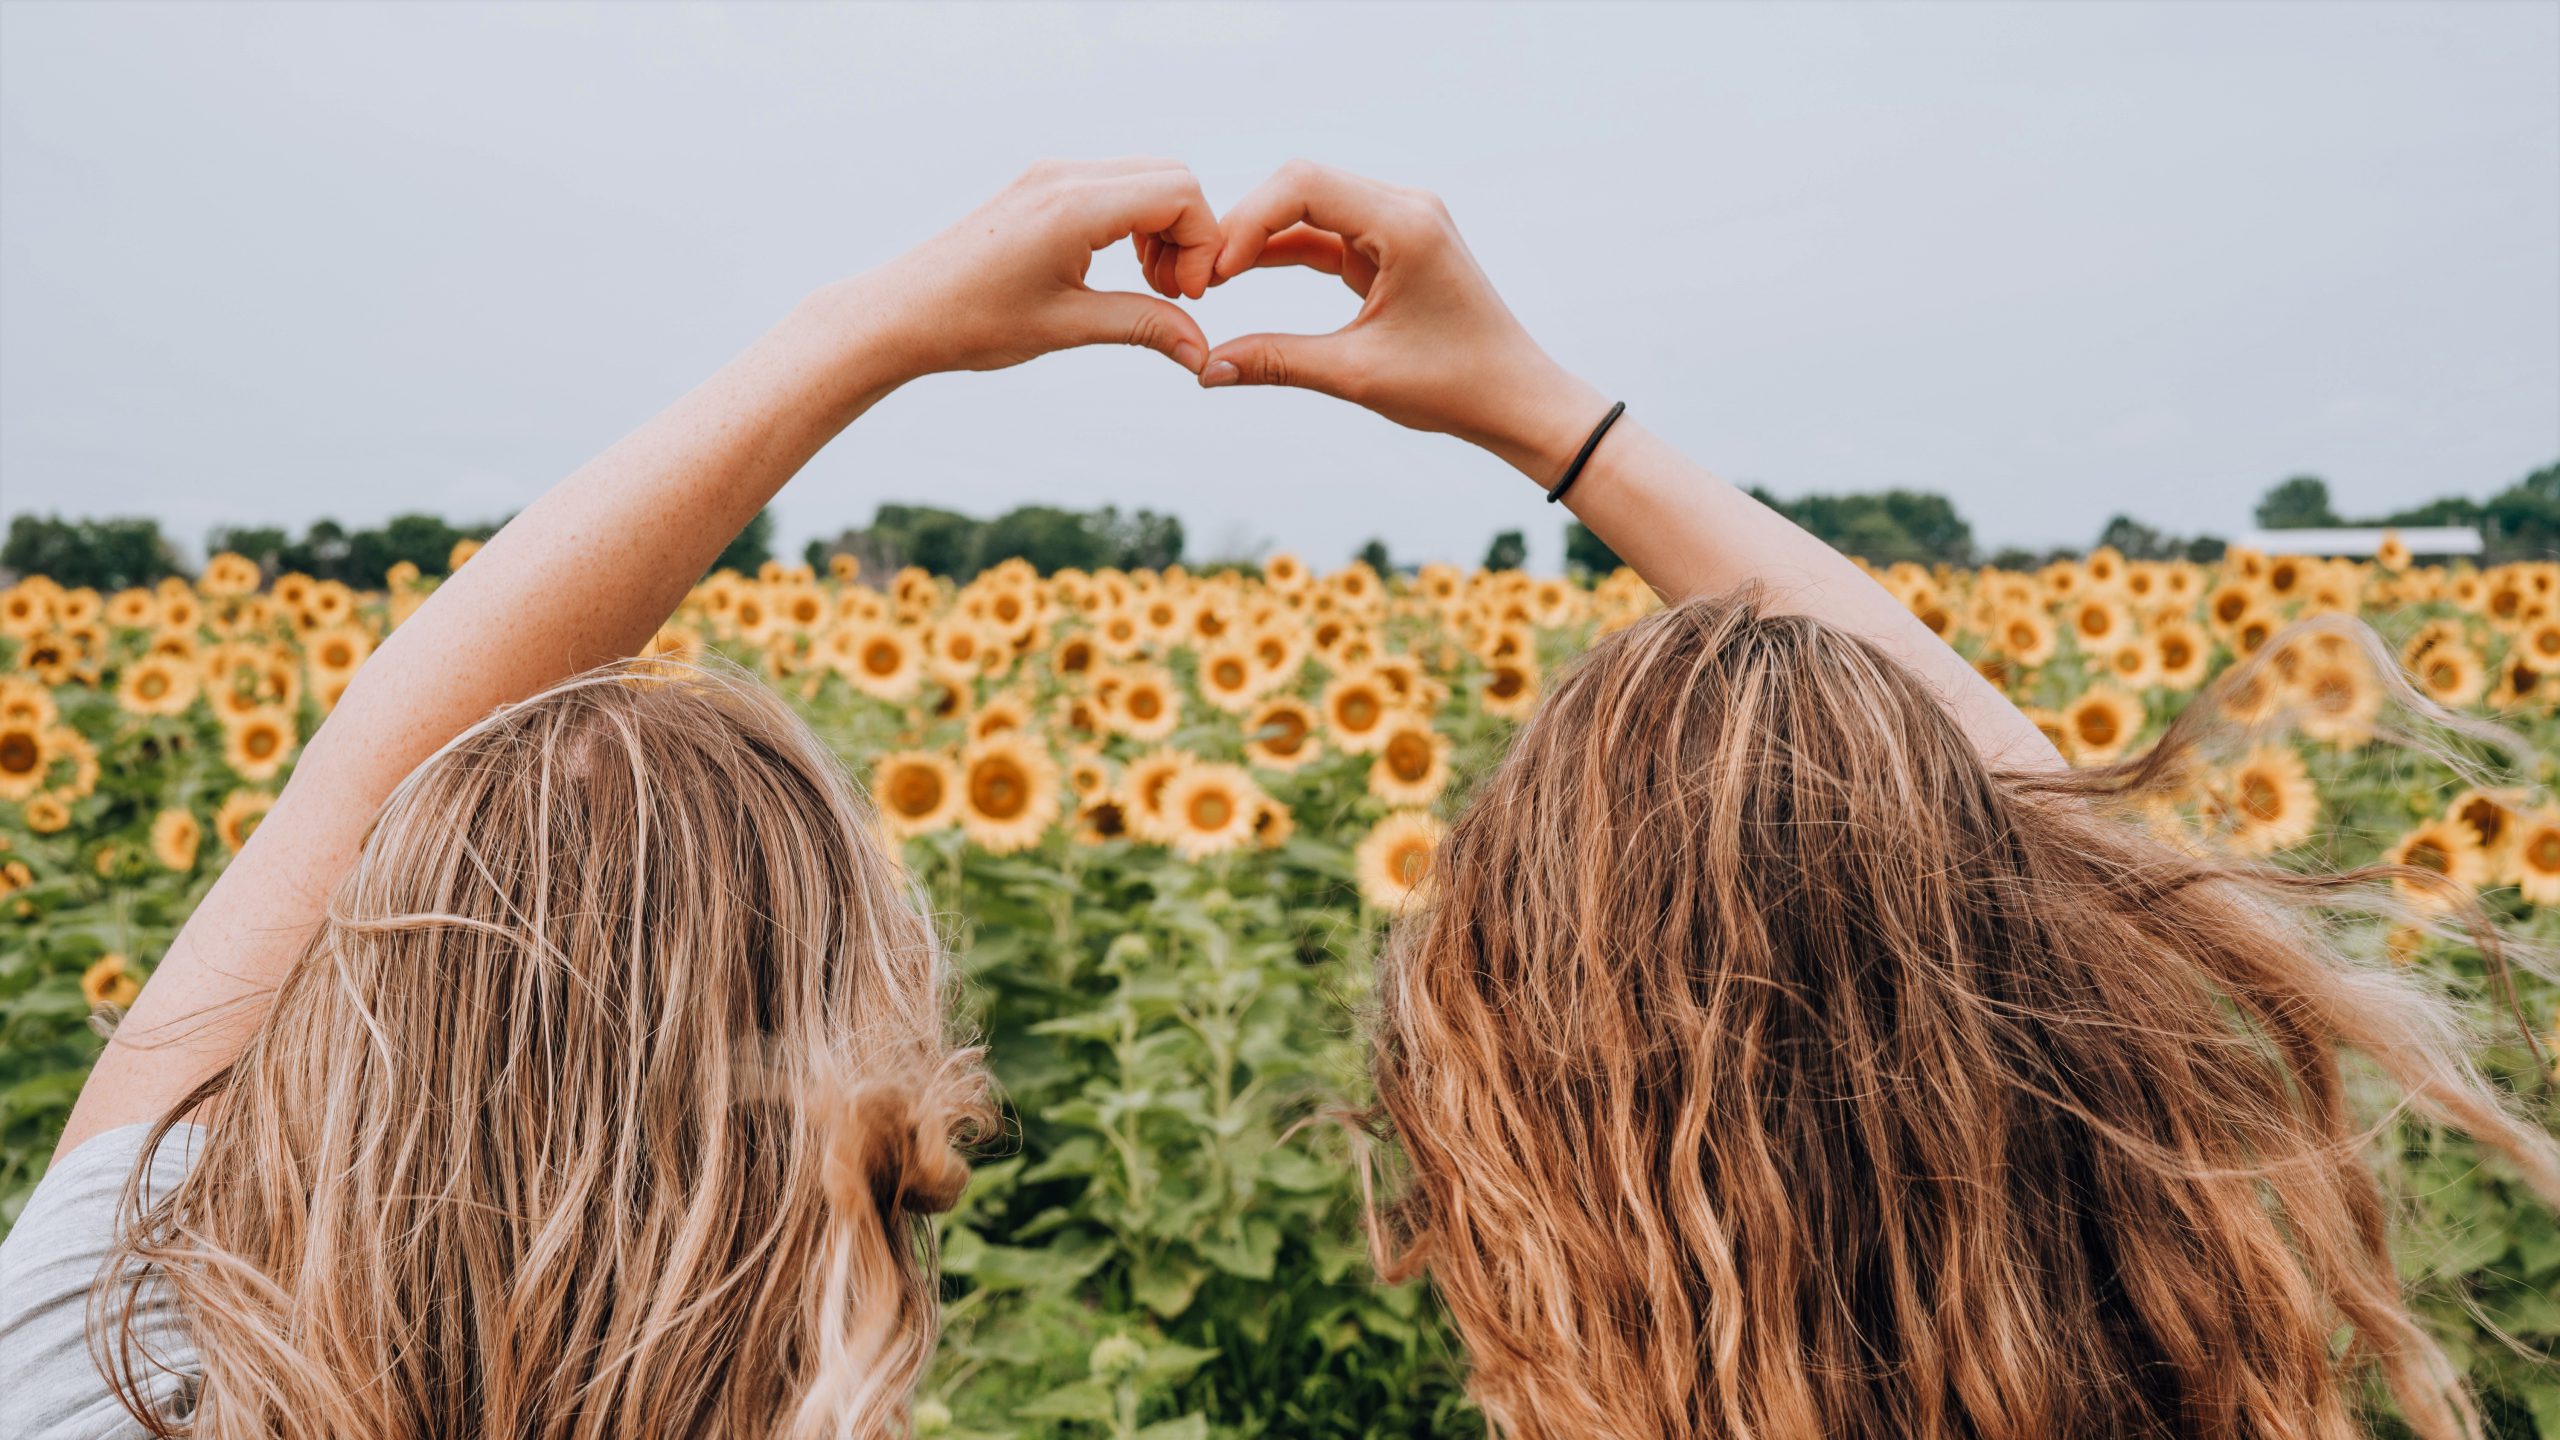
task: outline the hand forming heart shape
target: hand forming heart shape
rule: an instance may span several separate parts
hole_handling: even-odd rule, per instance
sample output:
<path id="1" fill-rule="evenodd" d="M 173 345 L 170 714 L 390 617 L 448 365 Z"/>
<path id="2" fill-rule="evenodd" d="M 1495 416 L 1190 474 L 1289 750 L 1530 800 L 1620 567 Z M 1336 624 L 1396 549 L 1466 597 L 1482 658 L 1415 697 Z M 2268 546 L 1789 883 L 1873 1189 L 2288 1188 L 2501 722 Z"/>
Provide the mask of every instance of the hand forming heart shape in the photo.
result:
<path id="1" fill-rule="evenodd" d="M 1357 403 L 1407 427 L 1453 434 L 1482 446 L 1546 484 L 1606 406 L 1603 397 L 1556 366 L 1503 304 L 1438 198 L 1302 161 L 1290 162 L 1221 217 L 1213 214 L 1191 172 L 1175 161 L 1142 158 L 1095 162 L 1042 162 L 973 215 L 881 272 L 880 283 L 905 293 L 896 309 L 915 318 L 911 343 L 915 371 L 1003 368 L 1062 347 L 1120 342 L 1157 350 L 1196 373 L 1203 387 L 1278 385 L 1313 390 Z M 1212 346 L 1180 304 L 1256 268 L 1294 265 L 1338 276 L 1363 303 L 1351 322 L 1325 335 L 1251 334 Z M 1091 256 L 1129 237 L 1153 295 L 1092 290 L 1085 283 Z"/>

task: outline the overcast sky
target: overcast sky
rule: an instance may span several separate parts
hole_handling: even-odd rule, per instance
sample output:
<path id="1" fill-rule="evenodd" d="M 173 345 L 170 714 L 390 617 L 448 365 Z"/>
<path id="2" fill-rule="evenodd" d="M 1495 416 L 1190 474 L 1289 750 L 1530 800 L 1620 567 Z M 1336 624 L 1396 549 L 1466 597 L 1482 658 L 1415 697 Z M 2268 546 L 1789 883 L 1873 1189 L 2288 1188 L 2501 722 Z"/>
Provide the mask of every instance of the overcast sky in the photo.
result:
<path id="1" fill-rule="evenodd" d="M 2287 473 L 2321 473 L 2350 512 L 2496 488 L 2560 456 L 2560 5 L 2532 0 L 2420 3 L 1269 7 L 42 4 L 0 3 L 0 512 L 153 513 L 191 547 L 217 522 L 369 521 L 419 507 L 466 519 L 514 509 L 714 368 L 816 285 L 883 260 L 956 218 L 1038 156 L 1167 153 L 1189 160 L 1221 207 L 1296 154 L 1440 191 L 1512 305 L 1556 355 L 1720 472 L 1786 493 L 1910 486 L 1952 494 L 1986 544 L 2084 542 L 2118 509 L 2176 531 L 2240 529 L 2257 494 Z M 1276 544 L 1332 565 L 1374 533 L 1401 559 L 1476 559 L 1496 529 L 1526 527 L 1538 565 L 1559 562 L 1558 514 L 1498 461 L 1309 394 L 1199 390 L 1158 356 L 1109 349 L 914 384 L 855 425 L 778 502 L 787 541 L 863 522 L 884 498 L 990 513 L 1024 501 L 1171 509 L 1204 555 Z M 1209 335 L 1338 324 L 1353 302 L 1327 278 L 1261 274 L 1197 307 Z M 1097 283 L 1135 283 L 1124 252 L 1097 265 Z"/>

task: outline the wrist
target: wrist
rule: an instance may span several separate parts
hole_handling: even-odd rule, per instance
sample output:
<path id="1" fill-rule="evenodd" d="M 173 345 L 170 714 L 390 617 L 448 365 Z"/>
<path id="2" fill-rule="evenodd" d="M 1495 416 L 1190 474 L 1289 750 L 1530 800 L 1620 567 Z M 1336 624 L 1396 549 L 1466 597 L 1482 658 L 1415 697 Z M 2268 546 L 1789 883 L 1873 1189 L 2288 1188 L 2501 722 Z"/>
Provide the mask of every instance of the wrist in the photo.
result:
<path id="1" fill-rule="evenodd" d="M 1492 422 L 1476 442 L 1545 489 L 1555 485 L 1592 430 L 1607 412 L 1610 402 L 1599 390 L 1549 362 L 1504 391 L 1507 398 L 1489 414 Z"/>
<path id="2" fill-rule="evenodd" d="M 793 347 L 828 377 L 830 389 L 846 409 L 856 414 L 900 386 L 931 371 L 920 328 L 908 322 L 911 309 L 896 290 L 866 275 L 833 282 L 811 292 L 795 307 L 779 329 Z"/>

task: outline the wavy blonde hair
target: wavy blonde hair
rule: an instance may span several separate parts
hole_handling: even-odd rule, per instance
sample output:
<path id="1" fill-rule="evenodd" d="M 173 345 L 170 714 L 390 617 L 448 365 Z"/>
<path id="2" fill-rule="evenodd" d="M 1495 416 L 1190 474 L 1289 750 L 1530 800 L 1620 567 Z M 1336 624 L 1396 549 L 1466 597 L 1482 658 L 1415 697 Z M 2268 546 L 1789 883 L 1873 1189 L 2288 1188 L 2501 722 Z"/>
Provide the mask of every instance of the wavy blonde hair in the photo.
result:
<path id="1" fill-rule="evenodd" d="M 1452 828 L 1432 867 L 1437 904 L 1399 927 L 1383 960 L 1373 1061 L 1380 1103 L 1410 1173 L 1374 1232 L 1388 1277 L 1429 1274 L 1470 1354 L 1471 1390 L 1502 1435 L 2027 1440 L 2189 1436 L 2348 1440 L 2364 1376 L 2378 1375 L 2421 1435 L 2476 1434 L 2479 1422 L 2444 1357 L 2407 1311 L 2388 1251 L 2387 1212 L 2340 1060 L 2357 1051 L 2421 1114 L 2468 1129 L 2560 1200 L 2560 1156 L 2466 1063 L 2466 1039 L 2442 999 L 2384 961 L 2352 959 L 2322 917 L 2337 905 L 2375 909 L 2380 872 L 2305 877 L 2164 842 L 2109 809 L 2181 783 L 2213 707 L 2203 703 L 2144 758 L 2098 773 L 1994 774 L 1925 683 L 1869 642 L 1746 596 L 1675 606 L 1598 645 L 1557 688 Z"/>
<path id="2" fill-rule="evenodd" d="M 405 1437 L 875 1436 L 904 1432 L 907 1403 L 937 1334 L 935 1275 L 920 1215 L 950 1206 L 968 1173 L 952 1147 L 987 1117 L 982 1070 L 948 1030 L 945 958 L 864 804 L 806 726 L 742 673 L 651 663 L 610 667 L 498 712 L 442 748 L 397 789 L 245 1053 L 169 1117 L 210 1115 L 198 1162 L 182 1184 L 135 1216 L 94 1300 L 102 1365 L 152 1434 L 393 1440 Z M 154 1408 L 140 1309 L 154 1286 L 172 1300 L 204 1376 L 190 1416 Z"/>

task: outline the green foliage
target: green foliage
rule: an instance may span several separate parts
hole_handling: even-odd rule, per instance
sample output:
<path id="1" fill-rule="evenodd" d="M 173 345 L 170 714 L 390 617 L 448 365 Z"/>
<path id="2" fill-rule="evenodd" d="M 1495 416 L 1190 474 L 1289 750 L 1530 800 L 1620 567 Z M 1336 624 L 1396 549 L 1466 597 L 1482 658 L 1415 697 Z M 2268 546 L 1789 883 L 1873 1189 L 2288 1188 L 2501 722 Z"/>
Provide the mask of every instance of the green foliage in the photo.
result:
<path id="1" fill-rule="evenodd" d="M 1491 571 L 1516 570 L 1524 567 L 1527 559 L 1527 546 L 1523 532 L 1513 529 L 1496 533 L 1484 557 L 1482 568 Z"/>
<path id="2" fill-rule="evenodd" d="M 1879 565 L 1902 561 L 1963 566 L 1973 563 L 1975 548 L 1970 526 L 1943 495 L 1897 489 L 1866 494 L 1810 495 L 1785 501 L 1756 486 L 1748 493 L 1828 544 Z"/>
<path id="3" fill-rule="evenodd" d="M 268 576 L 296 572 L 361 588 L 379 587 L 392 566 L 404 562 L 416 567 L 423 576 L 448 574 L 451 552 L 464 539 L 482 540 L 495 533 L 500 521 L 461 527 L 431 514 L 410 513 L 395 516 L 380 527 L 351 530 L 328 518 L 314 522 L 298 540 L 281 527 L 219 527 L 207 537 L 208 553 L 233 552 L 255 561 Z"/>
<path id="4" fill-rule="evenodd" d="M 5 542 L 0 542 L 0 569 L 23 575 L 44 574 L 67 586 L 90 586 L 103 591 L 150 584 L 177 571 L 176 556 L 154 519 L 135 518 L 63 520 L 58 517 L 21 514 L 11 520 Z"/>
<path id="5" fill-rule="evenodd" d="M 1565 530 L 1564 548 L 1567 567 L 1594 576 L 1605 576 L 1622 567 L 1624 563 L 1617 554 L 1586 526 L 1578 521 L 1568 522 Z"/>
<path id="6" fill-rule="evenodd" d="M 2315 476 L 2298 475 L 2278 483 L 2263 496 L 2253 513 L 2256 524 L 2263 530 L 2334 527 L 2345 523 L 2333 509 L 2325 481 Z"/>
<path id="7" fill-rule="evenodd" d="M 774 556 L 771 547 L 774 524 L 769 507 L 759 510 L 721 552 L 711 566 L 712 570 L 728 569 L 743 574 L 752 574 Z"/>
<path id="8" fill-rule="evenodd" d="M 987 521 L 935 507 L 883 503 L 870 527 L 845 531 L 831 541 L 811 545 L 808 554 L 814 567 L 836 552 L 856 556 L 866 572 L 885 576 L 908 564 L 959 582 L 1008 559 L 1022 559 L 1045 573 L 1064 568 L 1166 568 L 1182 561 L 1185 539 L 1180 519 L 1144 509 L 1126 515 L 1113 505 L 1085 512 L 1045 505 L 1023 505 Z"/>
<path id="9" fill-rule="evenodd" d="M 1394 565 L 1385 541 L 1381 538 L 1373 537 L 1354 552 L 1354 559 L 1369 566 L 1374 571 L 1383 576 L 1394 573 Z"/>

